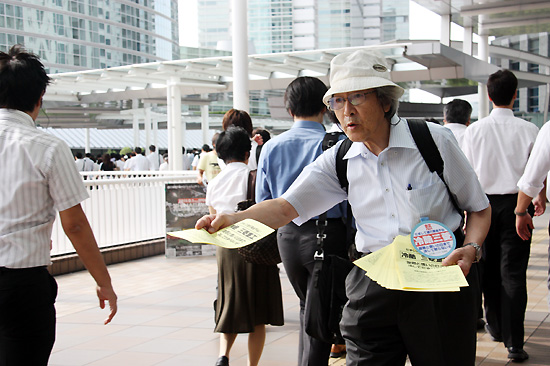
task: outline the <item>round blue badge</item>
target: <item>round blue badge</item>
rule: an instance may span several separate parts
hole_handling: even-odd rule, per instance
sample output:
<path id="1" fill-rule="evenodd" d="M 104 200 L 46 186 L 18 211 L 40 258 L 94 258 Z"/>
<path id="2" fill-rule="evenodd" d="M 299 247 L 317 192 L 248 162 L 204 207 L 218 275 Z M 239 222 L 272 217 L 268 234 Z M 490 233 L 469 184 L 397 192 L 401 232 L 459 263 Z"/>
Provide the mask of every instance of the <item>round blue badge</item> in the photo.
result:
<path id="1" fill-rule="evenodd" d="M 429 258 L 438 259 L 447 257 L 456 247 L 456 239 L 452 231 L 442 223 L 431 220 L 423 220 L 413 228 L 411 235 L 411 241 L 414 248 L 423 255 Z"/>

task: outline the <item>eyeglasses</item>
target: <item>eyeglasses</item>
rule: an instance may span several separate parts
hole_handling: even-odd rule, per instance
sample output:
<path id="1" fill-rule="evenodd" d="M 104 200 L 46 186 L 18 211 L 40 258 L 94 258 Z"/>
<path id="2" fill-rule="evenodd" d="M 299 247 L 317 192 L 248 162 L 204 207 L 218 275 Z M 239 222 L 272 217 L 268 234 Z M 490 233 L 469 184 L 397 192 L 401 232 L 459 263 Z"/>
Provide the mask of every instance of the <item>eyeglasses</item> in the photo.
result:
<path id="1" fill-rule="evenodd" d="M 353 106 L 357 106 L 365 102 L 366 96 L 370 94 L 375 92 L 377 90 L 370 90 L 372 91 L 361 93 L 356 93 L 352 94 L 347 97 L 332 97 L 328 100 L 329 104 L 329 108 L 334 111 L 339 110 L 343 108 L 346 102 L 346 100 L 350 102 Z"/>

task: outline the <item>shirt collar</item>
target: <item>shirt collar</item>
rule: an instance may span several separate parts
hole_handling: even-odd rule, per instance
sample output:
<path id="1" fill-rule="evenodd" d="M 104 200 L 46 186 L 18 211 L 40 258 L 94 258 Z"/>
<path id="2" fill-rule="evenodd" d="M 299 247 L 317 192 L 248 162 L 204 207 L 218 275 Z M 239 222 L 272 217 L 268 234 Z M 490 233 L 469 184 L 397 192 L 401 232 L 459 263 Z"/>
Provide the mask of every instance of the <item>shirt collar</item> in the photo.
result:
<path id="1" fill-rule="evenodd" d="M 0 119 L 9 122 L 15 122 L 27 126 L 31 127 L 35 127 L 35 124 L 32 118 L 27 113 L 17 110 L 4 108 L 0 108 Z"/>
<path id="2" fill-rule="evenodd" d="M 325 127 L 321 124 L 317 122 L 313 121 L 305 120 L 299 120 L 295 122 L 294 123 L 291 128 L 301 128 L 316 129 L 324 132 L 325 131 Z"/>
<path id="3" fill-rule="evenodd" d="M 409 130 L 408 125 L 406 120 L 395 115 L 391 118 L 390 137 L 388 147 L 384 151 L 395 147 L 416 149 L 416 147 Z M 356 143 L 354 142 L 344 157 L 344 159 L 349 159 L 356 156 L 361 155 L 364 157 L 368 157 L 373 155 L 363 143 Z"/>
<path id="4" fill-rule="evenodd" d="M 514 117 L 513 111 L 511 109 L 507 108 L 493 108 L 490 114 L 493 117 Z"/>

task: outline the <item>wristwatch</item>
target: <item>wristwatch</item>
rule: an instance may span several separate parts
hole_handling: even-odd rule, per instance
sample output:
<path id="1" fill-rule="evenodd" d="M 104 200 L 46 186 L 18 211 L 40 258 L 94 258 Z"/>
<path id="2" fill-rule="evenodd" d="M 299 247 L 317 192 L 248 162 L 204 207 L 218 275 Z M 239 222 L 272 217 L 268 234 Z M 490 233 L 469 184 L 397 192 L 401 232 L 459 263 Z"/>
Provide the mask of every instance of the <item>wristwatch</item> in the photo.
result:
<path id="1" fill-rule="evenodd" d="M 476 251 L 476 255 L 475 259 L 473 263 L 475 263 L 479 262 L 482 256 L 482 252 L 481 247 L 480 245 L 474 242 L 469 242 L 471 243 L 464 244 L 463 247 L 470 246 L 474 247 Z"/>

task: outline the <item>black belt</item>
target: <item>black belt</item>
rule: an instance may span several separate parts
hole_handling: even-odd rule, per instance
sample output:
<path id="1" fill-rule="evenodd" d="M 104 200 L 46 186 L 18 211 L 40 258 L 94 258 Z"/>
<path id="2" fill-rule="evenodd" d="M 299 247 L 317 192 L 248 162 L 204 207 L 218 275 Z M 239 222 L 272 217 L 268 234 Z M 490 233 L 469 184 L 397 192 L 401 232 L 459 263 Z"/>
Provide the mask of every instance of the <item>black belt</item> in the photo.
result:
<path id="1" fill-rule="evenodd" d="M 36 266 L 38 267 L 19 268 L 14 268 L 0 267 L 0 273 L 9 273 L 24 272 L 28 272 L 42 270 L 46 268 L 46 266 Z"/>

